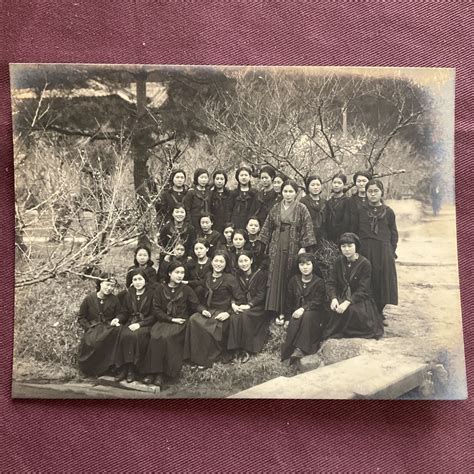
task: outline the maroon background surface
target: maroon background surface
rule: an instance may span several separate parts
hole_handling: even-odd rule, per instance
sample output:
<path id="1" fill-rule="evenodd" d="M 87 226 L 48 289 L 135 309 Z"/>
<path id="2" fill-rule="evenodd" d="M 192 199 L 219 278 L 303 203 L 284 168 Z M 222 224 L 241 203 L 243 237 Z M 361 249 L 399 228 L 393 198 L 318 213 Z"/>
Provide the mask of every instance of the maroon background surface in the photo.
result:
<path id="1" fill-rule="evenodd" d="M 473 192 L 474 108 L 473 4 L 461 1 L 245 1 L 45 1 L 0 1 L 0 201 L 2 238 L 0 242 L 3 282 L 0 291 L 0 469 L 5 470 L 207 470 L 301 470 L 404 471 L 451 470 L 474 471 L 473 432 L 474 407 L 472 400 L 455 402 L 391 402 L 192 400 L 128 401 L 11 401 L 10 396 L 14 294 L 12 286 L 14 258 L 13 177 L 8 62 L 53 62 L 215 64 L 409 66 L 457 67 L 456 128 L 456 172 L 459 251 L 467 368 L 473 367 L 473 275 L 471 235 L 474 230 Z"/>

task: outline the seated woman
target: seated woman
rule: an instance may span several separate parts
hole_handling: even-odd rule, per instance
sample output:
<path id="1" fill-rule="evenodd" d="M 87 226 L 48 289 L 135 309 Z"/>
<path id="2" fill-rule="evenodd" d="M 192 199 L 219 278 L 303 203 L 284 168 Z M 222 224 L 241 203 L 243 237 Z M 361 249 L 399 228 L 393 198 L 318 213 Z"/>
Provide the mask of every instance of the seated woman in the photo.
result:
<path id="1" fill-rule="evenodd" d="M 336 258 L 327 282 L 327 288 L 330 301 L 330 318 L 324 334 L 324 338 L 342 338 L 346 337 L 373 338 L 379 339 L 383 334 L 383 325 L 378 313 L 376 305 L 372 297 L 371 282 L 371 264 L 367 259 L 358 253 L 360 249 L 360 241 L 357 235 L 353 233 L 343 233 L 339 242 L 342 255 Z"/>
<path id="2" fill-rule="evenodd" d="M 291 364 L 306 355 L 316 353 L 320 346 L 323 336 L 323 331 L 327 316 L 325 308 L 326 300 L 326 291 L 322 274 L 313 255 L 309 253 L 301 253 L 297 258 L 299 274 L 292 277 L 288 285 L 286 315 L 290 318 L 285 341 L 282 347 L 282 360 L 290 359 Z"/>
<path id="3" fill-rule="evenodd" d="M 268 272 L 260 269 L 252 270 L 254 256 L 251 251 L 245 250 L 238 256 L 238 264 L 239 270 L 236 276 L 239 284 L 245 296 L 245 300 L 244 304 L 231 303 L 233 312 L 230 319 L 230 326 L 228 342 L 228 350 L 233 351 L 237 350 L 242 351 L 240 359 L 243 364 L 248 361 L 250 356 L 249 353 L 257 353 L 261 351 L 268 337 L 269 333 L 268 329 L 270 321 L 269 315 L 265 312 L 266 284 L 268 277 Z"/>
<path id="4" fill-rule="evenodd" d="M 167 283 L 160 285 L 156 292 L 155 299 L 155 308 L 158 321 L 152 326 L 148 348 L 141 368 L 143 373 L 148 374 L 143 381 L 147 384 L 154 384 L 161 387 L 162 381 L 162 374 L 175 379 L 179 374 L 183 364 L 183 354 L 186 328 L 189 317 L 194 313 L 203 311 L 205 307 L 201 306 L 195 293 L 189 286 L 182 284 L 185 276 L 185 268 L 183 264 L 176 262 L 170 264 L 167 270 L 168 274 Z"/>
<path id="5" fill-rule="evenodd" d="M 85 331 L 79 348 L 79 368 L 87 375 L 95 376 L 104 374 L 113 366 L 116 348 L 121 329 L 121 323 L 126 319 L 122 312 L 118 297 L 112 293 L 118 281 L 111 274 L 102 273 L 96 281 L 96 291 L 91 293 L 83 300 L 79 311 L 78 322 Z"/>
<path id="6" fill-rule="evenodd" d="M 128 290 L 123 303 L 123 307 L 126 319 L 124 320 L 116 350 L 115 365 L 120 368 L 119 372 L 116 377 L 116 381 L 121 381 L 125 379 L 130 383 L 134 381 L 137 377 L 137 370 L 146 353 L 149 339 L 150 329 L 156 320 L 154 301 L 154 292 L 155 288 L 151 285 L 148 274 L 139 268 L 132 271 L 132 285 Z"/>
<path id="7" fill-rule="evenodd" d="M 203 368 L 212 366 L 213 364 L 226 349 L 229 326 L 229 321 L 232 311 L 232 302 L 240 305 L 245 303 L 245 297 L 235 277 L 225 271 L 229 268 L 229 259 L 225 251 L 217 250 L 212 260 L 212 271 L 207 276 L 205 281 L 206 287 L 205 296 L 206 300 L 205 309 L 199 314 L 194 314 L 189 320 L 186 332 L 184 358 Z"/>

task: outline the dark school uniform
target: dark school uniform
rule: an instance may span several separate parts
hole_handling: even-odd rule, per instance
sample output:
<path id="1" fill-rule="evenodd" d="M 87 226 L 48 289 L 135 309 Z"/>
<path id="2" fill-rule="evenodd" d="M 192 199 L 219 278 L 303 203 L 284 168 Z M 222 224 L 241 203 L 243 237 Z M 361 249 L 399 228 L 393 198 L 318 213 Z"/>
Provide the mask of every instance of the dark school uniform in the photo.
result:
<path id="1" fill-rule="evenodd" d="M 167 252 L 171 252 L 174 248 L 177 242 L 182 242 L 188 255 L 192 252 L 194 243 L 196 239 L 196 231 L 194 227 L 186 221 L 179 227 L 172 221 L 163 226 L 163 227 L 160 231 L 158 239 L 159 245 Z M 162 258 L 160 258 L 160 263 L 161 265 Z"/>
<path id="2" fill-rule="evenodd" d="M 277 202 L 279 197 L 275 190 L 272 188 L 268 191 L 263 189 L 257 192 L 257 209 L 255 215 L 259 222 L 261 227 L 262 227 L 271 209 Z"/>
<path id="3" fill-rule="evenodd" d="M 189 270 L 191 260 L 185 255 L 183 257 L 179 257 L 173 256 L 170 257 L 169 261 L 164 260 L 161 264 L 157 274 L 157 278 L 158 282 L 163 283 L 167 280 L 168 276 L 168 269 L 172 263 L 179 263 L 184 267 L 185 271 L 185 276 L 184 278 L 186 281 L 189 277 L 190 268 Z"/>
<path id="4" fill-rule="evenodd" d="M 239 270 L 238 263 L 238 258 L 240 255 L 245 249 L 245 244 L 243 249 L 236 249 L 235 247 L 231 247 L 229 252 L 230 272 L 234 275 L 236 275 Z"/>
<path id="5" fill-rule="evenodd" d="M 221 242 L 222 236 L 218 231 L 214 230 L 210 231 L 212 232 L 208 234 L 205 233 L 201 230 L 198 234 L 198 238 L 203 238 L 209 243 L 209 247 L 208 256 L 212 259 L 213 256 L 218 247 L 220 242 Z"/>
<path id="6" fill-rule="evenodd" d="M 157 321 L 151 329 L 148 347 L 141 369 L 144 374 L 163 374 L 169 377 L 174 378 L 178 376 L 182 368 L 184 345 L 187 323 L 182 324 L 172 323 L 173 318 L 189 319 L 191 315 L 204 309 L 200 304 L 195 293 L 189 286 L 182 284 L 172 288 L 167 284 L 161 284 L 156 291 L 155 298 L 155 312 L 157 316 Z"/>
<path id="7" fill-rule="evenodd" d="M 223 312 L 227 312 L 232 315 L 231 303 L 243 304 L 245 301 L 245 297 L 235 277 L 228 273 L 224 273 L 220 278 L 214 278 L 211 272 L 206 278 L 205 307 L 211 314 L 210 319 L 200 314 L 194 314 L 189 320 L 186 331 L 184 358 L 195 364 L 210 368 L 226 348 L 230 319 L 223 321 L 216 320 L 216 316 Z"/>
<path id="8" fill-rule="evenodd" d="M 168 221 L 172 219 L 172 211 L 175 206 L 179 204 L 183 204 L 184 197 L 186 196 L 188 190 L 185 186 L 182 191 L 177 191 L 172 188 L 165 189 L 155 205 L 158 215 L 162 215 L 165 221 Z"/>
<path id="9" fill-rule="evenodd" d="M 188 221 L 192 224 L 195 229 L 200 229 L 200 218 L 202 213 L 210 213 L 211 189 L 200 190 L 193 188 L 188 191 L 183 201 L 187 214 Z"/>
<path id="10" fill-rule="evenodd" d="M 153 266 L 153 261 L 148 261 L 145 267 L 138 267 L 134 265 L 127 269 L 126 282 L 126 289 L 130 288 L 132 284 L 132 273 L 134 269 L 141 268 L 145 272 L 148 278 L 148 284 L 154 287 L 156 284 L 157 276 L 157 272 Z"/>
<path id="11" fill-rule="evenodd" d="M 258 268 L 267 269 L 269 265 L 269 257 L 265 253 L 266 247 L 264 243 L 259 240 L 250 240 L 245 243 L 244 248 L 246 250 L 250 250 L 253 254 L 254 269 Z"/>
<path id="12" fill-rule="evenodd" d="M 337 244 L 338 244 L 340 236 L 344 233 L 350 231 L 349 198 L 344 195 L 338 199 L 333 196 L 326 201 L 324 219 L 327 239 Z"/>
<path id="13" fill-rule="evenodd" d="M 233 200 L 233 207 L 230 221 L 234 223 L 236 229 L 245 229 L 250 217 L 254 216 L 257 209 L 257 192 L 251 188 L 247 191 L 242 191 L 239 187 L 234 191 Z"/>
<path id="14" fill-rule="evenodd" d="M 355 193 L 349 199 L 350 228 L 352 232 L 357 233 L 359 216 L 360 209 L 368 206 L 368 201 L 366 196 L 362 197 Z"/>
<path id="15" fill-rule="evenodd" d="M 233 193 L 225 187 L 222 193 L 215 189 L 212 190 L 210 201 L 210 210 L 213 216 L 213 228 L 220 233 L 222 233 L 224 229 L 225 224 L 231 220 L 231 217 L 233 205 Z"/>
<path id="16" fill-rule="evenodd" d="M 114 295 L 110 295 L 103 299 L 98 298 L 96 291 L 86 297 L 81 304 L 78 317 L 78 322 L 85 332 L 82 338 L 79 350 L 79 367 L 86 375 L 100 375 L 106 372 L 110 367 L 114 365 L 116 351 L 119 337 L 121 331 L 121 327 L 111 326 L 109 322 L 116 318 L 122 323 L 126 318 L 122 310 L 118 297 Z"/>
<path id="17" fill-rule="evenodd" d="M 301 280 L 301 275 L 297 275 L 293 276 L 288 285 L 286 315 L 289 322 L 285 341 L 282 346 L 282 353 L 281 357 L 284 361 L 291 356 L 294 350 L 298 348 L 306 354 L 312 354 L 316 353 L 320 346 L 322 341 L 324 328 L 327 318 L 325 307 L 326 301 L 326 291 L 323 279 L 313 274 L 311 282 L 306 283 Z M 304 308 L 304 314 L 298 319 L 292 318 L 293 312 L 300 308 Z"/>
<path id="18" fill-rule="evenodd" d="M 398 305 L 398 289 L 396 267 L 395 262 L 396 250 L 398 242 L 398 233 L 394 211 L 389 207 L 383 204 L 380 206 L 367 206 L 359 209 L 357 225 L 353 228 L 361 240 L 361 248 L 360 252 L 370 261 L 372 268 L 372 290 L 374 299 L 380 312 L 386 304 Z"/>
<path id="19" fill-rule="evenodd" d="M 188 264 L 188 285 L 193 289 L 197 296 L 200 302 L 203 303 L 204 299 L 205 289 L 205 281 L 207 276 L 212 270 L 211 260 L 208 256 L 207 262 L 203 264 L 196 259 L 191 260 Z"/>
<path id="20" fill-rule="evenodd" d="M 356 262 L 348 262 L 344 256 L 340 255 L 333 264 L 326 286 L 330 302 L 335 298 L 341 303 L 348 299 L 351 303 L 345 312 L 340 314 L 333 311 L 329 312 L 329 321 L 324 333 L 324 338 L 349 338 L 353 337 L 368 338 L 380 338 L 383 334 L 383 324 L 372 296 L 371 285 L 371 263 L 361 254 Z"/>
<path id="21" fill-rule="evenodd" d="M 269 327 L 270 319 L 268 314 L 265 310 L 266 286 L 269 272 L 258 269 L 249 275 L 239 271 L 237 275 L 238 282 L 245 296 L 245 303 L 252 307 L 238 314 L 232 313 L 230 320 L 230 325 L 228 343 L 227 347 L 230 350 L 242 349 L 252 353 L 257 353 L 261 351 L 269 335 Z"/>
<path id="22" fill-rule="evenodd" d="M 313 199 L 309 194 L 301 198 L 300 202 L 306 206 L 310 214 L 313 225 L 313 230 L 317 241 L 317 245 L 320 245 L 323 238 L 326 238 L 325 219 L 325 212 L 326 200 L 320 196 L 318 200 Z"/>

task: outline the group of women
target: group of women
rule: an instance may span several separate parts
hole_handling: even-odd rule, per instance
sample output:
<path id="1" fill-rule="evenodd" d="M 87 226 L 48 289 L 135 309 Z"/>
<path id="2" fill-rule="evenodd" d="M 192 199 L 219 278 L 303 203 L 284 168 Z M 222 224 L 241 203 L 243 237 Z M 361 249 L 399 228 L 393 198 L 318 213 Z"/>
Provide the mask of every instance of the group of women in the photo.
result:
<path id="1" fill-rule="evenodd" d="M 160 251 L 157 270 L 154 266 L 149 248 L 140 245 L 135 251 L 134 265 L 127 271 L 125 291 L 115 295 L 113 289 L 117 281 L 112 275 L 104 274 L 97 280 L 97 291 L 84 298 L 78 319 L 85 330 L 79 357 L 80 367 L 86 374 L 97 375 L 113 370 L 116 379 L 131 382 L 139 377 L 147 384 L 161 385 L 164 377 L 177 378 L 185 360 L 198 369 L 206 369 L 219 360 L 225 363 L 237 358 L 243 363 L 262 349 L 269 335 L 269 326 L 272 319 L 287 329 L 281 357 L 293 362 L 307 354 L 315 353 L 324 339 L 349 337 L 380 338 L 383 334 L 383 310 L 386 304 L 397 304 L 397 283 L 395 263 L 398 236 L 394 211 L 383 203 L 384 185 L 365 172 L 356 172 L 353 177 L 356 193 L 350 197 L 345 195 L 347 180 L 342 173 L 332 179 L 331 197 L 326 200 L 321 195 L 323 182 L 319 176 L 309 176 L 305 183 L 306 195 L 301 198 L 297 182 L 283 179 L 270 166 L 260 169 L 260 188 L 257 192 L 251 185 L 251 168 L 242 165 L 236 170 L 237 190 L 227 189 L 227 173 L 219 169 L 212 174 L 212 186 L 206 169 L 197 169 L 194 175 L 194 187 L 188 190 L 185 185 L 186 175 L 183 170 L 176 170 L 157 207 L 158 214 L 165 220 L 158 237 Z M 324 239 L 334 241 L 341 250 L 325 280 L 314 255 Z"/>

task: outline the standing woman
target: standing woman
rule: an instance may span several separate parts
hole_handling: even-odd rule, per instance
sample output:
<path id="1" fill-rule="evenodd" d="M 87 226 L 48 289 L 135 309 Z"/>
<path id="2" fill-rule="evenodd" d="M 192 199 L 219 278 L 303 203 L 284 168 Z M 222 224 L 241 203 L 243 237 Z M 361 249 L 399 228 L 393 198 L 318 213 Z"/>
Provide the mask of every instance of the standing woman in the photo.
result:
<path id="1" fill-rule="evenodd" d="M 310 250 L 316 243 L 310 214 L 305 205 L 296 200 L 298 189 L 297 183 L 292 180 L 287 180 L 282 187 L 282 202 L 275 205 L 270 212 L 257 239 L 269 246 L 269 275 L 265 309 L 274 312 L 278 315 L 276 323 L 283 326 L 285 318 L 284 314 L 288 281 L 295 272 L 297 254 Z"/>
<path id="2" fill-rule="evenodd" d="M 197 239 L 194 245 L 194 253 L 195 257 L 188 265 L 189 280 L 186 282 L 194 291 L 197 295 L 200 301 L 204 301 L 205 287 L 205 281 L 208 274 L 212 270 L 211 261 L 208 255 L 209 249 L 209 242 L 205 239 Z"/>
<path id="3" fill-rule="evenodd" d="M 193 244 L 196 238 L 196 229 L 188 222 L 186 220 L 187 213 L 183 204 L 175 204 L 172 210 L 172 220 L 163 226 L 160 231 L 158 238 L 158 244 L 162 247 L 163 251 L 160 257 L 160 265 L 162 262 L 165 254 L 170 254 L 178 242 L 183 243 L 187 255 L 191 254 Z"/>
<path id="4" fill-rule="evenodd" d="M 228 179 L 227 173 L 222 170 L 216 170 L 213 174 L 213 187 L 210 200 L 210 211 L 214 218 L 214 229 L 218 232 L 222 234 L 225 224 L 230 221 L 233 204 L 233 196 L 230 190 L 226 186 Z"/>
<path id="5" fill-rule="evenodd" d="M 367 196 L 365 187 L 368 181 L 372 179 L 371 173 L 364 171 L 357 171 L 353 176 L 353 181 L 356 191 L 349 199 L 349 209 L 350 215 L 351 231 L 356 231 L 357 226 L 359 209 L 364 206 L 367 206 Z"/>
<path id="6" fill-rule="evenodd" d="M 281 201 L 282 197 L 282 186 L 284 182 L 287 178 L 278 172 L 273 180 L 273 187 L 277 195 L 276 202 L 277 202 Z"/>
<path id="7" fill-rule="evenodd" d="M 268 272 L 260 269 L 253 270 L 253 255 L 251 251 L 245 250 L 238 256 L 238 264 L 239 270 L 236 276 L 241 289 L 245 296 L 245 302 L 242 304 L 232 303 L 233 314 L 231 315 L 229 337 L 227 346 L 230 351 L 241 350 L 241 362 L 244 363 L 249 360 L 250 354 L 254 354 L 261 351 L 268 337 L 269 333 L 268 329 L 270 321 L 265 310 L 266 284 L 268 279 Z"/>
<path id="8" fill-rule="evenodd" d="M 162 385 L 162 374 L 175 379 L 180 373 L 183 363 L 183 354 L 186 328 L 189 317 L 194 313 L 205 310 L 200 304 L 196 295 L 192 289 L 183 283 L 185 275 L 185 267 L 179 263 L 172 263 L 167 270 L 167 281 L 158 288 L 155 294 L 155 310 L 158 320 L 151 329 L 149 345 L 141 368 L 143 373 L 148 374 L 143 381 L 147 384 L 154 384 L 158 386 Z"/>
<path id="9" fill-rule="evenodd" d="M 321 244 L 321 240 L 326 237 L 324 223 L 324 216 L 326 201 L 325 199 L 321 197 L 322 185 L 322 180 L 319 176 L 313 175 L 306 178 L 305 182 L 307 195 L 303 197 L 300 202 L 306 206 L 310 214 L 313 225 L 313 229 L 318 246 Z"/>
<path id="10" fill-rule="evenodd" d="M 107 372 L 114 364 L 117 345 L 121 330 L 121 324 L 125 319 L 118 297 L 112 293 L 118 281 L 110 274 L 102 273 L 96 281 L 96 291 L 88 295 L 81 304 L 78 317 L 78 322 L 85 331 L 79 348 L 79 368 L 87 375 L 101 375 Z"/>
<path id="11" fill-rule="evenodd" d="M 333 177 L 331 184 L 332 188 L 332 196 L 327 200 L 325 208 L 325 226 L 328 240 L 329 240 L 337 244 L 341 235 L 345 232 L 349 232 L 351 225 L 350 221 L 349 198 L 344 195 L 344 187 L 347 182 L 347 177 L 343 174 L 338 174 Z"/>
<path id="12" fill-rule="evenodd" d="M 149 247 L 143 245 L 139 245 L 134 252 L 134 265 L 130 267 L 127 271 L 126 280 L 126 287 L 127 289 L 131 287 L 132 283 L 133 272 L 137 269 L 142 269 L 147 275 L 149 281 L 151 285 L 154 285 L 157 279 L 157 272 L 154 268 L 154 264 L 151 258 L 151 251 Z"/>
<path id="13" fill-rule="evenodd" d="M 330 318 L 324 334 L 324 338 L 349 338 L 353 337 L 368 338 L 380 338 L 383 334 L 383 326 L 374 301 L 372 297 L 371 286 L 372 282 L 371 271 L 371 264 L 366 258 L 359 254 L 360 248 L 360 241 L 357 235 L 353 233 L 344 233 L 339 242 L 342 255 L 338 256 L 333 265 L 326 285 L 330 302 Z"/>
<path id="14" fill-rule="evenodd" d="M 260 171 L 260 183 L 261 187 L 257 194 L 257 209 L 255 215 L 259 222 L 260 226 L 262 226 L 269 212 L 278 199 L 278 195 L 273 186 L 273 181 L 276 177 L 276 173 L 274 168 L 270 166 L 263 166 Z"/>
<path id="15" fill-rule="evenodd" d="M 177 169 L 172 172 L 170 176 L 169 185 L 163 192 L 158 201 L 156 207 L 158 212 L 162 214 L 166 221 L 170 220 L 173 208 L 178 204 L 182 204 L 187 191 L 185 184 L 186 179 L 186 175 L 185 171 L 181 169 Z"/>
<path id="16" fill-rule="evenodd" d="M 238 187 L 234 192 L 233 207 L 230 221 L 234 223 L 236 227 L 244 229 L 246 227 L 249 217 L 253 215 L 257 209 L 257 194 L 255 190 L 251 188 L 250 182 L 251 176 L 251 168 L 242 164 L 237 170 L 235 176 L 238 183 Z"/>
<path id="17" fill-rule="evenodd" d="M 235 275 L 239 268 L 237 263 L 239 255 L 243 252 L 247 244 L 249 239 L 248 235 L 246 231 L 242 229 L 236 229 L 232 236 L 232 247 L 228 253 L 229 259 L 229 266 L 227 271 Z"/>
<path id="18" fill-rule="evenodd" d="M 190 318 L 186 331 L 184 358 L 201 367 L 209 367 L 226 351 L 230 319 L 232 312 L 232 302 L 240 305 L 245 303 L 245 297 L 235 277 L 225 271 L 229 265 L 228 256 L 223 250 L 217 250 L 212 260 L 212 271 L 206 278 L 205 309 L 199 314 L 195 314 Z"/>
<path id="19" fill-rule="evenodd" d="M 208 187 L 209 179 L 209 174 L 207 170 L 203 168 L 199 168 L 195 171 L 193 180 L 194 188 L 187 192 L 183 202 L 188 217 L 195 230 L 199 229 L 199 221 L 201 214 L 210 212 L 210 206 L 211 192 Z"/>
<path id="20" fill-rule="evenodd" d="M 115 365 L 121 369 L 116 377 L 116 381 L 120 381 L 125 379 L 130 383 L 134 381 L 138 375 L 138 368 L 141 364 L 147 350 L 151 326 L 156 322 L 156 317 L 154 303 L 154 287 L 150 286 L 150 282 L 147 273 L 138 268 L 132 271 L 132 287 L 128 289 L 123 305 L 126 319 L 123 323 L 122 329 L 119 340 L 115 360 Z"/>
<path id="21" fill-rule="evenodd" d="M 323 336 L 324 325 L 326 321 L 326 312 L 324 307 L 326 303 L 326 290 L 322 274 L 313 255 L 308 253 L 299 254 L 297 260 L 299 268 L 299 274 L 293 276 L 289 283 L 286 313 L 289 319 L 289 323 L 286 338 L 282 348 L 282 360 L 290 359 L 292 363 L 306 355 L 316 353 L 320 346 Z"/>
<path id="22" fill-rule="evenodd" d="M 372 268 L 372 291 L 378 310 L 383 318 L 383 308 L 388 304 L 398 305 L 398 293 L 397 276 L 395 262 L 398 237 L 395 214 L 393 210 L 381 202 L 385 191 L 382 182 L 378 180 L 371 180 L 365 185 L 368 199 L 368 205 L 359 209 L 357 225 L 355 227 L 361 240 L 361 253 L 370 261 Z"/>

